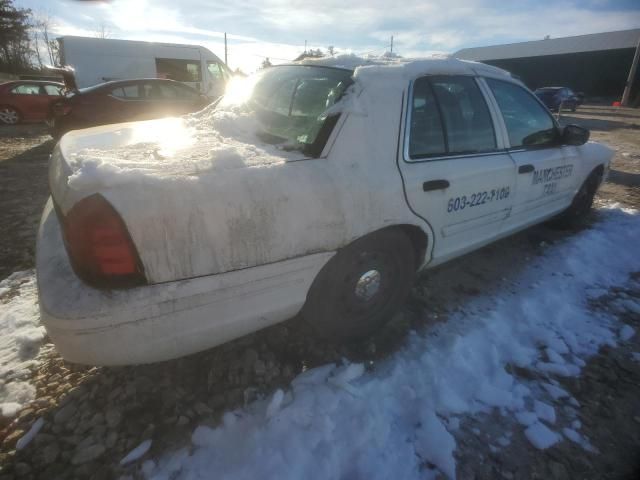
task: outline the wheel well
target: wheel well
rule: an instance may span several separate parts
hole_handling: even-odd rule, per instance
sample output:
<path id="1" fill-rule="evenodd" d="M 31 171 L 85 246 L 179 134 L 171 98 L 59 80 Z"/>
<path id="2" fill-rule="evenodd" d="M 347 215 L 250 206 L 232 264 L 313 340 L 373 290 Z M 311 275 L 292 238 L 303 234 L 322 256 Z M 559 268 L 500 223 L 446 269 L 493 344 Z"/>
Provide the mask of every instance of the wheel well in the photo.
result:
<path id="1" fill-rule="evenodd" d="M 400 225 L 395 225 L 376 230 L 354 240 L 342 248 L 352 244 L 353 242 L 358 241 L 364 238 L 378 234 L 381 232 L 391 230 L 396 230 L 401 232 L 408 237 L 413 247 L 415 253 L 416 269 L 423 263 L 427 252 L 428 242 L 428 235 L 419 227 L 409 224 L 398 224 Z"/>
<path id="2" fill-rule="evenodd" d="M 20 117 L 22 117 L 22 113 L 21 110 L 14 105 L 10 104 L 6 103 L 8 104 L 0 104 L 0 108 L 3 108 L 8 107 L 13 109 L 17 112 Z"/>
<path id="3" fill-rule="evenodd" d="M 604 167 L 603 165 L 599 165 L 595 168 L 594 168 L 590 174 L 590 176 L 592 175 L 596 175 L 597 177 L 602 178 L 604 173 Z"/>
<path id="4" fill-rule="evenodd" d="M 427 251 L 429 240 L 427 234 L 420 228 L 414 225 L 401 225 L 396 228 L 398 228 L 409 237 L 414 248 L 416 263 L 416 268 L 423 264 Z"/>
<path id="5" fill-rule="evenodd" d="M 406 224 L 401 224 L 388 227 L 372 232 L 367 235 L 374 235 L 382 231 L 389 230 L 398 230 L 405 234 L 409 239 L 414 249 L 416 262 L 416 269 L 423 263 L 426 255 L 428 244 L 428 236 L 422 229 L 414 225 Z"/>

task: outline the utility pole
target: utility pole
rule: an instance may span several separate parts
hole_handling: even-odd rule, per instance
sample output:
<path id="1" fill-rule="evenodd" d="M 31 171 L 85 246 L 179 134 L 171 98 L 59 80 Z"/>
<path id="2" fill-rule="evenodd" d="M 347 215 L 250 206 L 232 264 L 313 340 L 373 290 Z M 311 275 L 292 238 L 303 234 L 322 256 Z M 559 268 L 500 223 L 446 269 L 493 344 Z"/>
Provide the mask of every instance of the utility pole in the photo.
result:
<path id="1" fill-rule="evenodd" d="M 224 32 L 224 51 L 225 65 L 228 66 L 227 57 L 227 34 L 228 33 Z"/>
<path id="2" fill-rule="evenodd" d="M 393 53 L 393 35 L 391 36 L 390 45 L 390 53 Z"/>
<path id="3" fill-rule="evenodd" d="M 623 94 L 621 101 L 621 106 L 628 106 L 631 90 L 635 76 L 640 56 L 640 39 L 639 39 L 635 52 L 631 67 L 629 73 Z"/>

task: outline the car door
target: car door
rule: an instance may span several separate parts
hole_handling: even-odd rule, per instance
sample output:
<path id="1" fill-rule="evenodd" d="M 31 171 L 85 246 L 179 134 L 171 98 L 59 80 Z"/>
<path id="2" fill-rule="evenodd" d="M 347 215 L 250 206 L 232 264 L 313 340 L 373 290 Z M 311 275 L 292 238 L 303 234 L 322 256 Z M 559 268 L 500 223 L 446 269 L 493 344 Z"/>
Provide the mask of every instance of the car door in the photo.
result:
<path id="1" fill-rule="evenodd" d="M 179 98 L 178 92 L 174 83 L 170 83 L 161 81 L 149 81 L 141 84 L 146 102 L 146 112 L 147 118 L 159 118 L 186 113 L 185 102 Z"/>
<path id="2" fill-rule="evenodd" d="M 14 104 L 20 111 L 25 121 L 41 121 L 45 119 L 48 110 L 49 98 L 41 85 L 34 83 L 22 83 L 12 88 L 10 92 Z"/>
<path id="3" fill-rule="evenodd" d="M 512 209 L 507 222 L 507 229 L 513 230 L 538 222 L 559 212 L 568 206 L 573 195 L 572 186 L 573 162 L 567 162 L 561 146 L 559 128 L 552 116 L 536 97 L 522 86 L 508 81 L 486 78 L 486 83 L 501 114 L 502 126 L 505 130 L 508 141 L 508 151 L 517 168 L 515 195 Z"/>
<path id="4" fill-rule="evenodd" d="M 142 83 L 136 82 L 128 84 L 119 84 L 116 88 L 112 89 L 109 95 L 110 105 L 105 113 L 105 117 L 109 123 L 143 120 L 154 118 L 152 110 L 152 103 L 145 94 Z"/>
<path id="5" fill-rule="evenodd" d="M 434 235 L 433 261 L 438 263 L 488 242 L 500 234 L 503 222 L 510 210 L 515 183 L 515 169 L 513 161 L 504 150 L 503 139 L 496 134 L 495 121 L 498 114 L 490 109 L 474 76 L 425 76 L 414 81 L 410 87 L 405 133 L 403 160 L 400 164 L 408 202 L 413 211 L 429 223 Z"/>
<path id="6" fill-rule="evenodd" d="M 63 94 L 63 87 L 59 85 L 55 84 L 46 84 L 42 86 L 47 97 L 46 109 L 42 113 L 40 120 L 47 120 L 50 116 L 50 111 L 52 103 L 59 99 Z"/>
<path id="7" fill-rule="evenodd" d="M 160 87 L 162 94 L 164 106 L 163 116 L 173 116 L 193 112 L 199 110 L 199 93 L 187 86 L 177 83 L 162 83 Z"/>

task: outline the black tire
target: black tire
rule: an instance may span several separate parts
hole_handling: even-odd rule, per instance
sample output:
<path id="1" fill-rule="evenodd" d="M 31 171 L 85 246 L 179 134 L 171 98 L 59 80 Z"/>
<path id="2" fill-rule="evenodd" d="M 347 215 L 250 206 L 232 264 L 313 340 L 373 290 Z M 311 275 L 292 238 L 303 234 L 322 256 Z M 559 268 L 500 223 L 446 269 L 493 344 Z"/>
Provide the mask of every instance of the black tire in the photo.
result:
<path id="1" fill-rule="evenodd" d="M 416 255 L 412 242 L 402 231 L 389 229 L 381 231 L 358 240 L 338 252 L 319 273 L 312 285 L 302 312 L 304 320 L 321 336 L 335 340 L 352 340 L 368 336 L 385 324 L 405 301 L 413 283 L 416 271 Z"/>
<path id="2" fill-rule="evenodd" d="M 577 228 L 583 226 L 588 218 L 601 177 L 597 173 L 592 173 L 585 181 L 575 196 L 570 206 L 561 214 L 553 220 L 553 225 L 563 228 Z"/>
<path id="3" fill-rule="evenodd" d="M 65 131 L 62 129 L 58 127 L 53 127 L 49 129 L 49 132 L 51 136 L 56 142 L 64 135 Z"/>

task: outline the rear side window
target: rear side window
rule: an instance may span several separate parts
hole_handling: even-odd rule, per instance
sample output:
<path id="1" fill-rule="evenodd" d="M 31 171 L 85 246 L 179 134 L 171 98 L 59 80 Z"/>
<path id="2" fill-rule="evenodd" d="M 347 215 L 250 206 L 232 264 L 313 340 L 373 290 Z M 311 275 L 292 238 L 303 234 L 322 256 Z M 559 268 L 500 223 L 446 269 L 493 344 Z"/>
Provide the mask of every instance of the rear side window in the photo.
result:
<path id="1" fill-rule="evenodd" d="M 194 60 L 171 59 L 161 58 L 156 58 L 156 69 L 158 77 L 161 78 L 185 82 L 200 82 L 202 77 L 201 73 L 200 60 Z"/>
<path id="2" fill-rule="evenodd" d="M 140 99 L 140 94 L 138 85 L 130 85 L 122 87 L 112 90 L 111 95 L 119 98 L 131 100 L 135 100 Z"/>
<path id="3" fill-rule="evenodd" d="M 448 146 L 448 153 L 453 154 L 476 153 L 490 151 L 496 148 L 495 134 L 491 117 L 483 96 L 475 80 L 470 77 L 431 77 L 431 82 L 443 116 Z"/>
<path id="4" fill-rule="evenodd" d="M 413 159 L 426 158 L 441 155 L 454 155 L 478 153 L 495 150 L 496 142 L 493 124 L 489 111 L 481 91 L 473 78 L 461 76 L 434 76 L 421 78 L 415 81 L 413 91 L 409 145 L 409 157 Z"/>
<path id="5" fill-rule="evenodd" d="M 411 159 L 425 158 L 430 156 L 434 156 L 446 153 L 444 132 L 438 107 L 437 107 L 432 87 L 426 78 L 420 78 L 414 82 L 411 115 L 409 155 Z"/>
<path id="6" fill-rule="evenodd" d="M 25 95 L 37 95 L 41 94 L 40 87 L 39 85 L 29 84 L 22 84 L 15 87 L 11 90 L 11 93 Z"/>
<path id="7" fill-rule="evenodd" d="M 487 78 L 486 80 L 495 97 L 505 122 L 511 147 L 514 148 L 531 146 L 540 147 L 554 144 L 557 137 L 557 133 L 554 121 L 550 115 L 531 93 L 518 85 L 498 80 Z"/>

